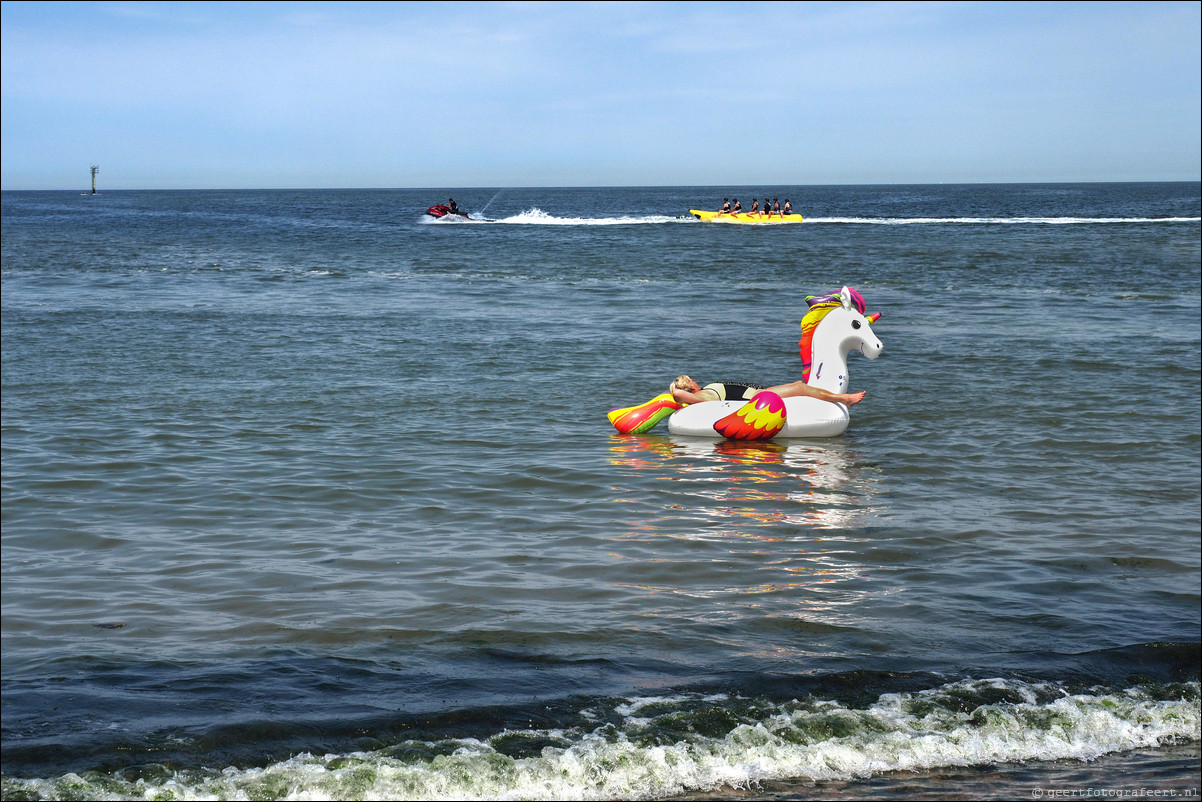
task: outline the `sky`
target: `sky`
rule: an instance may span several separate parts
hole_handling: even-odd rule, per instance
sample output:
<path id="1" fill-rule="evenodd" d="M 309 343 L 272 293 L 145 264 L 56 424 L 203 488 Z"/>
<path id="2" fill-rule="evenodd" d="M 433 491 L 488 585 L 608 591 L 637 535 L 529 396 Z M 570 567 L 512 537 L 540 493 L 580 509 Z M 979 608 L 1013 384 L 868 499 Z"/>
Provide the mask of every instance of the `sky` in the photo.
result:
<path id="1" fill-rule="evenodd" d="M 694 186 L 1199 180 L 1202 169 L 1202 4 L 1196 1 L 1091 3 L 769 2 L 591 3 L 357 2 L 3 2 L 0 6 L 0 186 L 4 189 L 87 189 L 94 164 L 101 189 Z"/>

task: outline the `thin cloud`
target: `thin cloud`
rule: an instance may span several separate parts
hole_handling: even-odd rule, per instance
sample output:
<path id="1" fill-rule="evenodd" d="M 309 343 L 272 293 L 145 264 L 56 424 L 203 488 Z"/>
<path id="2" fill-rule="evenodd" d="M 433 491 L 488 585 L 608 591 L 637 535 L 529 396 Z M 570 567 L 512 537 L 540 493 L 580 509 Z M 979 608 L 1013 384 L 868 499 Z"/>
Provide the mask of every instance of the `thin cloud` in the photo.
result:
<path id="1" fill-rule="evenodd" d="M 80 162 L 104 161 L 126 186 L 158 186 L 208 173 L 234 185 L 306 181 L 325 186 L 531 183 L 700 184 L 747 180 L 843 182 L 1197 177 L 1200 169 L 1198 3 L 1036 4 L 875 3 L 719 5 L 641 3 L 555 4 L 198 3 L 70 4 L 5 2 L 3 6 L 3 186 L 53 186 L 76 180 Z M 288 171 L 303 163 L 305 175 L 291 180 Z"/>

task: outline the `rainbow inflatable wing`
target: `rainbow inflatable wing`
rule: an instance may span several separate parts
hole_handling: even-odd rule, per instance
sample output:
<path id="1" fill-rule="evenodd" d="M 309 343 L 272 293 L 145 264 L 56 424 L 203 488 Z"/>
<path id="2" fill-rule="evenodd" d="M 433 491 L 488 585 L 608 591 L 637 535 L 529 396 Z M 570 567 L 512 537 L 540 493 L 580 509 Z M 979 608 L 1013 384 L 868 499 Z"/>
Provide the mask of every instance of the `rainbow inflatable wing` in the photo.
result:
<path id="1" fill-rule="evenodd" d="M 663 393 L 648 401 L 635 406 L 611 410 L 608 414 L 608 418 L 617 431 L 623 434 L 641 434 L 653 428 L 662 420 L 682 407 L 669 393 Z"/>

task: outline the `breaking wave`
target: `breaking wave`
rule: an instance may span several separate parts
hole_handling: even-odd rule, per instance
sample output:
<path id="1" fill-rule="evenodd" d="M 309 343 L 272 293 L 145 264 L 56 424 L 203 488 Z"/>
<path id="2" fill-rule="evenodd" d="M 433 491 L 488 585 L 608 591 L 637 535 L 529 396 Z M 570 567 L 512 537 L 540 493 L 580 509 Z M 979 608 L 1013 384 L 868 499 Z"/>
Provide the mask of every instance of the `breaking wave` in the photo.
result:
<path id="1" fill-rule="evenodd" d="M 762 782 L 790 779 L 818 782 L 862 779 L 896 771 L 921 771 L 1027 761 L 1088 760 L 1113 753 L 1200 740 L 1199 682 L 1075 692 L 1056 684 L 994 679 L 958 681 L 927 690 L 883 694 L 861 707 L 818 697 L 784 702 L 719 694 L 688 694 L 620 699 L 586 706 L 562 726 L 524 729 L 506 728 L 488 737 L 448 736 L 405 740 L 379 750 L 319 755 L 305 753 L 261 767 L 180 769 L 156 764 L 123 771 L 71 773 L 54 779 L 3 779 L 3 798 L 274 799 L 655 799 L 686 793 L 750 787 Z"/>

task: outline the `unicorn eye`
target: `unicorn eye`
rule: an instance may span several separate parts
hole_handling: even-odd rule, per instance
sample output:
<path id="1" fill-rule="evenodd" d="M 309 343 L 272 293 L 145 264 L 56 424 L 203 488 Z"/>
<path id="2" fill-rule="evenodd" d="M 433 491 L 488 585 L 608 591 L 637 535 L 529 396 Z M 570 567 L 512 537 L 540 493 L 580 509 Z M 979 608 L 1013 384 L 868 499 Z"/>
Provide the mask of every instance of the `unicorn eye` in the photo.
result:
<path id="1" fill-rule="evenodd" d="M 852 323 L 852 328 L 857 329 L 861 328 L 861 323 L 857 320 L 853 320 Z"/>

